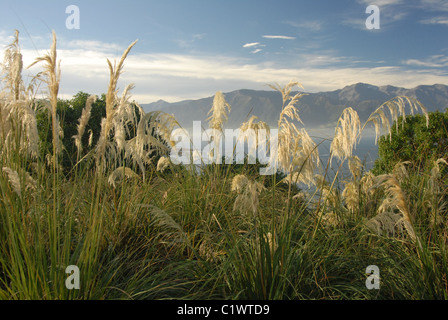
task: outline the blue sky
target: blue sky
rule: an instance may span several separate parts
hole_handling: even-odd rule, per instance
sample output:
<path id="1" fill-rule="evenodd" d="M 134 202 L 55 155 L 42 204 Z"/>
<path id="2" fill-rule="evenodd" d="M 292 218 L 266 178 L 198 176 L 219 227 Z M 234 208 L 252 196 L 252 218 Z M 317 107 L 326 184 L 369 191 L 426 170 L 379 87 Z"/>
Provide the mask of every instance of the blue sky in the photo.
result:
<path id="1" fill-rule="evenodd" d="M 0 1 L 0 46 L 2 50 L 10 42 L 15 29 L 20 30 L 20 42 L 26 66 L 49 49 L 51 42 L 51 30 L 55 30 L 58 38 L 58 56 L 61 60 L 62 76 L 60 94 L 67 98 L 79 91 L 100 94 L 106 91 L 109 74 L 106 59 L 118 59 L 129 44 L 140 39 L 129 55 L 119 85 L 122 90 L 129 83 L 135 84 L 132 94 L 137 102 L 146 103 L 162 99 L 169 101 L 200 98 L 213 95 L 218 90 L 226 92 L 242 88 L 268 90 L 267 84 L 276 82 L 284 85 L 291 80 L 297 80 L 310 92 L 333 90 L 358 82 L 370 83 L 376 85 L 392 85 L 410 88 L 421 84 L 448 83 L 448 1 L 444 0 L 340 0 L 336 1 L 318 0 L 310 1 L 288 0 L 182 0 L 132 1 L 74 0 L 68 1 L 42 0 Z M 367 30 L 365 22 L 369 15 L 365 13 L 368 5 L 377 5 L 380 10 L 380 29 Z M 66 8 L 75 4 L 80 10 L 80 29 L 66 29 Z M 28 76 L 38 73 L 39 66 L 26 70 Z"/>

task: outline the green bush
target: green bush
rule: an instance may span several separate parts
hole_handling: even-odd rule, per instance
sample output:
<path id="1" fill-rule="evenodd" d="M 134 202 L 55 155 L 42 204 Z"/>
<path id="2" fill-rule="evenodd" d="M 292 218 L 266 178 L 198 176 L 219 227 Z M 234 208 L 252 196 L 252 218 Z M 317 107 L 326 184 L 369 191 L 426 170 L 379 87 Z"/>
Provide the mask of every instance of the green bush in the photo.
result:
<path id="1" fill-rule="evenodd" d="M 411 161 L 412 165 L 422 169 L 428 166 L 433 166 L 427 162 L 440 158 L 448 158 L 448 108 L 445 113 L 437 111 L 429 113 L 429 126 L 426 125 L 426 119 L 424 115 L 418 115 L 408 116 L 402 127 L 400 117 L 397 131 L 394 123 L 391 132 L 391 138 L 387 135 L 381 137 L 378 146 L 378 158 L 375 163 L 373 171 L 376 174 L 386 173 L 391 171 L 398 162 Z"/>

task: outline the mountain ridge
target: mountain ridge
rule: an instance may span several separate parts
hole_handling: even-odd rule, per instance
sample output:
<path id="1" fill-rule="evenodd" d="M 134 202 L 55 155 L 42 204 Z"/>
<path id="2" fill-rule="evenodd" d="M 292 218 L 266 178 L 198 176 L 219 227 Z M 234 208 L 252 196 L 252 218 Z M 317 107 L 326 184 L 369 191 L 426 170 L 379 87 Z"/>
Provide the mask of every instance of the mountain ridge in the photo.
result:
<path id="1" fill-rule="evenodd" d="M 313 93 L 305 92 L 304 96 L 299 99 L 297 106 L 301 118 L 306 127 L 334 127 L 342 111 L 347 107 L 351 107 L 357 111 L 361 121 L 365 122 L 370 114 L 383 103 L 397 96 L 406 96 L 417 99 L 426 107 L 429 112 L 444 111 L 448 106 L 448 86 L 443 84 L 425 85 L 420 85 L 410 89 L 388 85 L 378 86 L 365 83 L 356 83 L 337 90 Z M 226 127 L 231 128 L 237 128 L 245 121 L 254 115 L 271 126 L 276 127 L 282 104 L 281 94 L 277 91 L 244 89 L 224 93 L 226 101 L 231 105 L 231 110 Z M 192 121 L 201 121 L 205 124 L 207 116 L 213 102 L 213 96 L 192 100 L 185 100 L 171 103 L 161 100 L 152 103 L 140 105 L 146 112 L 160 110 L 174 115 L 181 125 L 186 128 L 192 127 Z"/>

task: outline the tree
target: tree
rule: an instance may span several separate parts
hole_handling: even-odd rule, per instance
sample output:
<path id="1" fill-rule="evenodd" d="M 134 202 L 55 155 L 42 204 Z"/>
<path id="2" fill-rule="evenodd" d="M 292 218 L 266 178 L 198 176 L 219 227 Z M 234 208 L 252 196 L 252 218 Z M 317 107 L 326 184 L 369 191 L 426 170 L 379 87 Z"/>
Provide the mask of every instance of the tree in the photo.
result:
<path id="1" fill-rule="evenodd" d="M 77 161 L 77 149 L 74 141 L 73 136 L 77 134 L 77 129 L 78 121 L 81 115 L 90 94 L 80 91 L 70 100 L 58 99 L 57 114 L 63 133 L 62 143 L 64 147 L 62 154 L 61 165 L 66 173 L 70 171 L 73 166 Z M 91 115 L 84 134 L 82 138 L 82 142 L 84 149 L 84 154 L 92 149 L 98 140 L 101 129 L 101 120 L 105 115 L 105 101 L 99 98 L 92 106 Z M 39 137 L 41 145 L 40 150 L 43 155 L 51 153 L 50 151 L 52 138 L 51 123 L 46 107 L 41 107 L 36 115 L 38 127 Z M 89 148 L 89 136 L 88 132 L 93 132 L 93 137 L 91 146 Z"/>
<path id="2" fill-rule="evenodd" d="M 82 154 L 78 155 L 78 150 L 75 143 L 74 136 L 78 134 L 78 128 L 79 120 L 85 107 L 90 94 L 80 91 L 69 100 L 58 99 L 57 108 L 57 116 L 61 127 L 63 131 L 62 143 L 64 147 L 61 156 L 60 163 L 65 174 L 69 173 L 75 164 L 84 156 L 96 147 L 101 133 L 101 125 L 102 119 L 106 117 L 106 105 L 105 94 L 103 94 L 92 104 L 90 116 L 81 139 L 82 150 Z M 44 107 L 46 101 L 40 101 L 41 107 L 36 115 L 40 142 L 40 153 L 43 155 L 51 154 L 52 142 L 51 120 L 48 108 Z M 138 110 L 137 105 L 131 104 L 135 109 L 136 120 L 127 124 L 126 137 L 127 141 L 135 137 L 137 133 L 137 127 L 142 116 Z M 155 133 L 154 127 L 149 133 L 169 150 L 168 143 L 162 137 Z M 151 161 L 151 165 L 156 165 L 160 155 L 155 152 Z M 157 115 L 144 118 L 149 122 L 158 122 Z M 148 152 L 150 147 L 145 145 L 145 151 Z M 89 141 L 91 133 L 93 140 Z"/>

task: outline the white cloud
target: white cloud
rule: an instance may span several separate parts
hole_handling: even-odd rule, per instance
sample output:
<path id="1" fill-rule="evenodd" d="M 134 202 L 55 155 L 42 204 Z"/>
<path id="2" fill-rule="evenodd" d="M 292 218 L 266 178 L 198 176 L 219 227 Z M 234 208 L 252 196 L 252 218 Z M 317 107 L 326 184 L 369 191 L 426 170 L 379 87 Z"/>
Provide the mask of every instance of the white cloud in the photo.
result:
<path id="1" fill-rule="evenodd" d="M 205 33 L 197 33 L 199 34 L 194 34 L 189 37 L 191 38 L 183 39 L 176 39 L 175 41 L 179 46 L 180 47 L 184 49 L 191 49 L 197 41 L 199 41 L 205 38 L 208 35 Z"/>
<path id="2" fill-rule="evenodd" d="M 351 18 L 346 18 L 341 22 L 344 24 L 348 26 L 352 27 L 356 29 L 367 29 L 365 25 L 365 21 L 367 20 L 360 18 L 353 18 L 349 17 Z"/>
<path id="3" fill-rule="evenodd" d="M 251 47 L 255 47 L 261 44 L 258 42 L 254 42 L 252 43 L 247 43 L 242 46 L 245 48 Z"/>
<path id="4" fill-rule="evenodd" d="M 66 43 L 62 42 L 62 45 L 64 45 L 70 48 L 79 49 L 83 51 L 97 51 L 114 52 L 122 50 L 122 47 L 116 44 L 112 43 L 106 43 L 101 41 L 91 40 L 70 40 L 70 41 Z"/>
<path id="5" fill-rule="evenodd" d="M 195 34 L 191 37 L 194 39 L 199 40 L 201 40 L 208 34 L 204 33 L 200 33 L 202 34 Z"/>
<path id="6" fill-rule="evenodd" d="M 376 5 L 379 7 L 383 7 L 396 5 L 403 4 L 403 0 L 358 0 L 359 3 L 366 5 Z"/>
<path id="7" fill-rule="evenodd" d="M 256 49 L 252 51 L 250 52 L 254 54 L 255 54 L 262 51 L 262 49 L 258 49 L 260 48 Z"/>
<path id="8" fill-rule="evenodd" d="M 285 24 L 287 24 L 293 27 L 302 29 L 306 29 L 312 31 L 320 31 L 322 28 L 324 23 L 321 21 L 314 20 L 312 21 L 299 21 L 301 22 L 295 21 L 286 21 Z"/>
<path id="9" fill-rule="evenodd" d="M 423 60 L 415 59 L 408 59 L 404 61 L 402 62 L 407 65 L 420 67 L 439 68 L 444 68 L 448 67 L 448 56 L 442 55 L 433 55 Z"/>
<path id="10" fill-rule="evenodd" d="M 420 0 L 418 6 L 420 8 L 427 11 L 434 11 L 438 12 L 443 11 L 448 11 L 448 2 L 445 0 Z"/>
<path id="11" fill-rule="evenodd" d="M 448 25 L 448 17 L 438 16 L 440 17 L 434 17 L 426 19 L 419 21 L 420 23 L 425 24 L 435 24 Z"/>
<path id="12" fill-rule="evenodd" d="M 281 39 L 292 40 L 296 39 L 295 37 L 280 35 L 264 35 L 261 37 L 269 39 Z"/>

